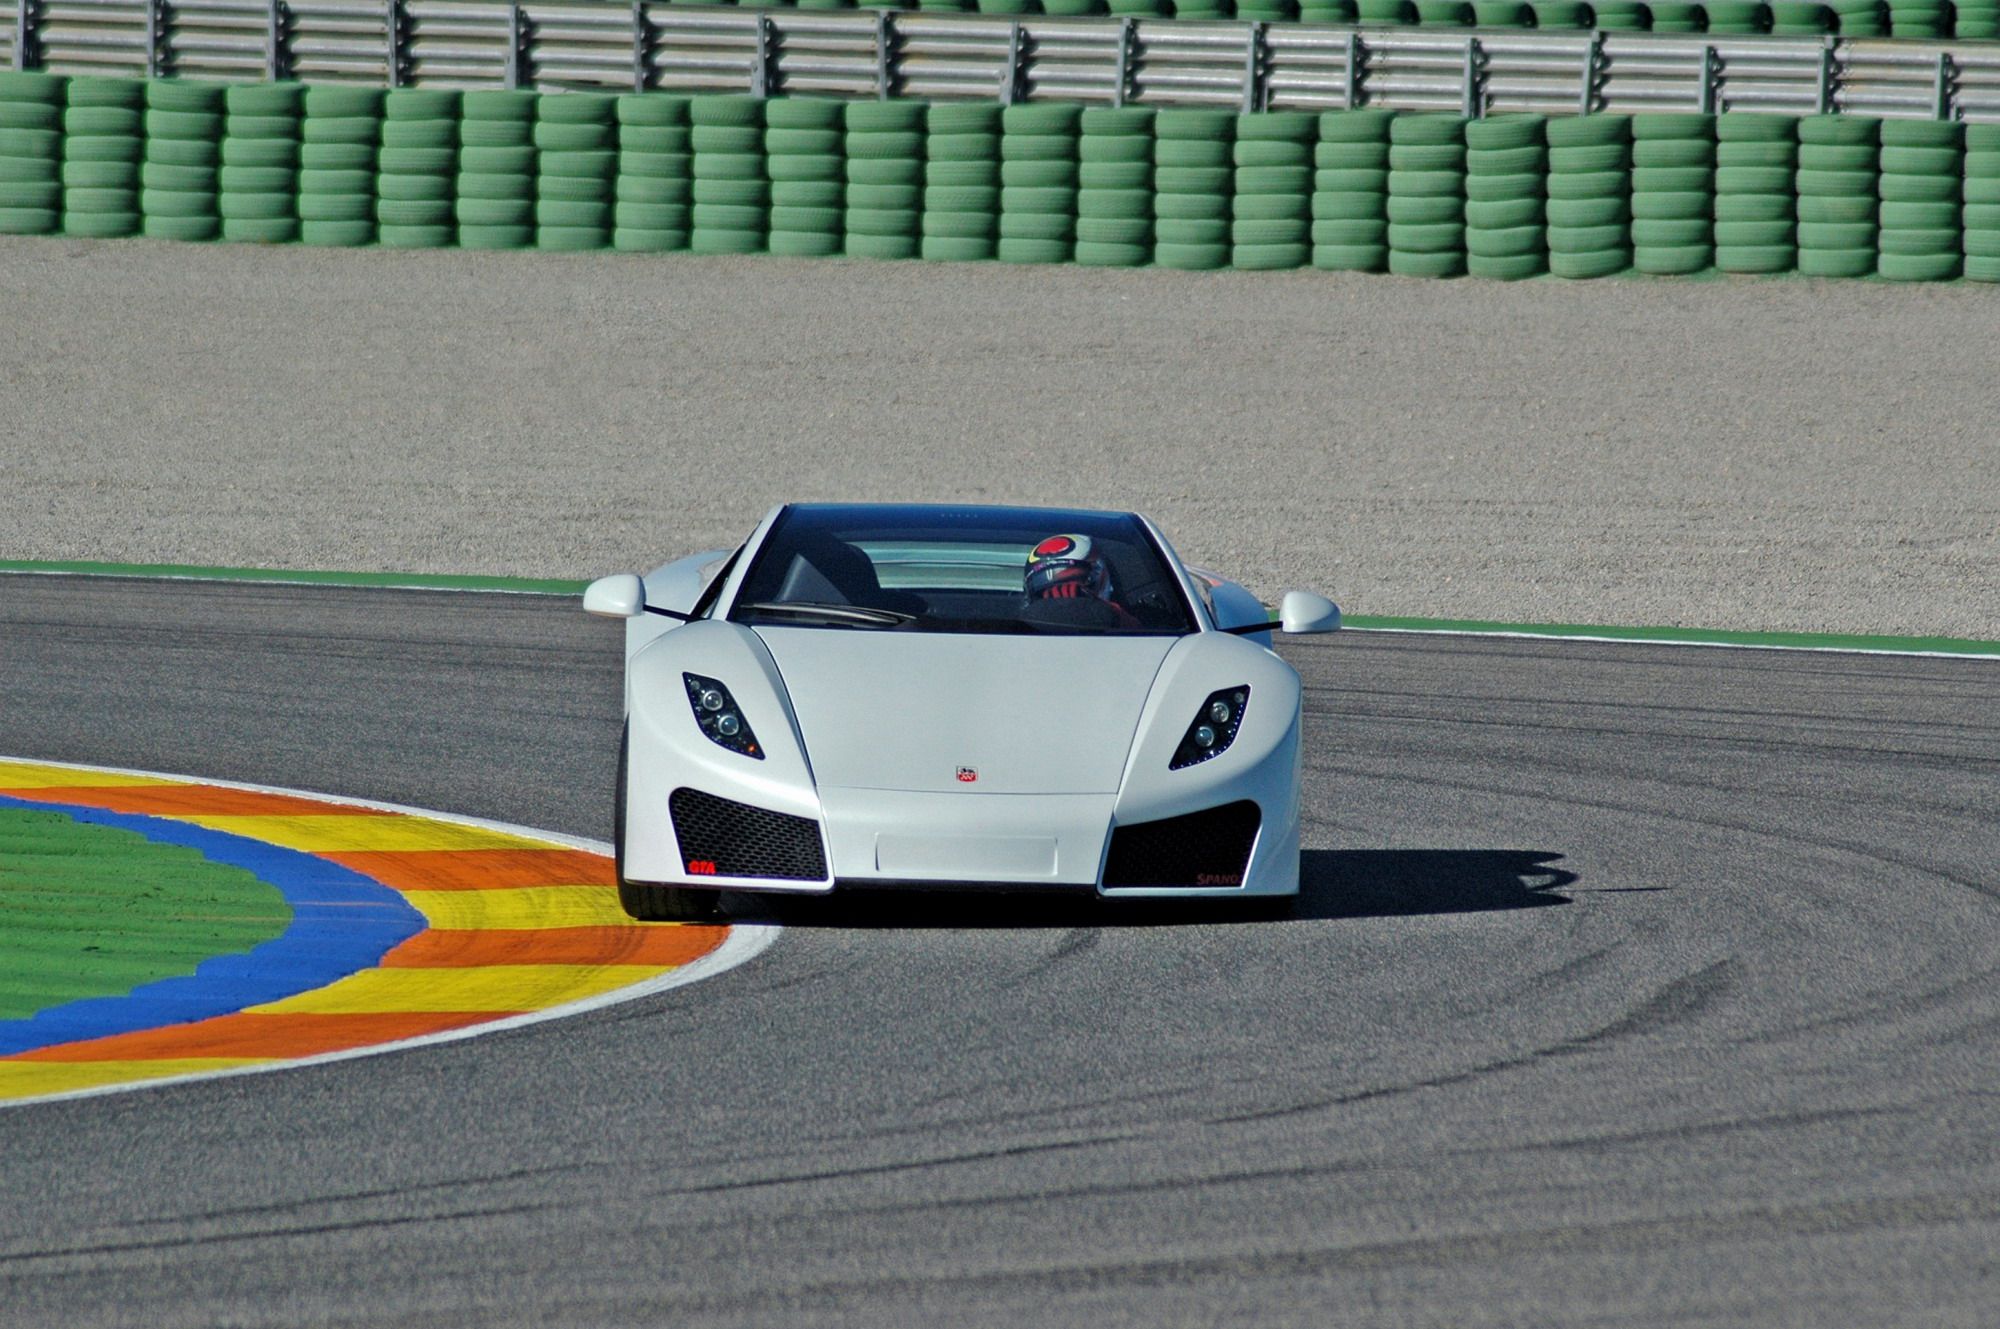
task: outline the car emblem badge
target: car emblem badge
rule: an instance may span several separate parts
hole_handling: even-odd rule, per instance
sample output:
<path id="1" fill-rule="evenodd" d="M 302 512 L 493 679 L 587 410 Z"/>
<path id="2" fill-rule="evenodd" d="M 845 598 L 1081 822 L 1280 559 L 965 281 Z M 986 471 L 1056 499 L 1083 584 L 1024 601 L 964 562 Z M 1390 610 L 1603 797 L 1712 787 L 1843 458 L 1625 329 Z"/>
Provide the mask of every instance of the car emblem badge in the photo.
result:
<path id="1" fill-rule="evenodd" d="M 956 779 L 962 783 L 975 783 L 979 778 L 977 769 L 969 766 L 958 766 L 956 773 Z"/>

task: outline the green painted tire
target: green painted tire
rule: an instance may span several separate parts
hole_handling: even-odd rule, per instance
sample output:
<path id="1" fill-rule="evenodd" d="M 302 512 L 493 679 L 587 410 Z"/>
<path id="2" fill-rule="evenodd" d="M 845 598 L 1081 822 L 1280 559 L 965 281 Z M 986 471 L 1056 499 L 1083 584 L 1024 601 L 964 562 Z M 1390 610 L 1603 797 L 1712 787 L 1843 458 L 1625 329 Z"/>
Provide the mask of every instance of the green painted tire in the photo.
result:
<path id="1" fill-rule="evenodd" d="M 1765 275 L 1793 271 L 1796 266 L 1796 247 L 1792 245 L 1726 245 L 1718 242 L 1715 251 L 1715 267 L 1728 273 Z"/>
<path id="2" fill-rule="evenodd" d="M 920 243 L 920 258 L 933 261 L 958 262 L 991 261 L 996 257 L 996 242 L 990 238 L 934 236 L 925 236 Z"/>
<path id="3" fill-rule="evenodd" d="M 533 130 L 531 124 L 515 121 L 483 121 L 468 119 L 460 122 L 460 144 L 465 149 L 488 147 L 533 147 Z M 514 247 L 497 243 L 502 237 L 495 237 L 497 247 Z"/>
<path id="4" fill-rule="evenodd" d="M 386 228 L 392 226 L 407 228 L 449 227 L 454 219 L 454 204 L 450 199 L 402 200 L 377 197 L 376 216 L 379 227 Z"/>
<path id="5" fill-rule="evenodd" d="M 692 163 L 692 178 L 696 180 L 767 180 L 767 159 L 760 153 L 709 153 L 697 152 Z M 786 159 L 795 165 L 813 159 Z"/>
<path id="6" fill-rule="evenodd" d="M 530 224 L 514 224 L 468 225 L 461 222 L 458 231 L 458 245 L 461 249 L 480 250 L 518 250 L 532 247 L 536 229 Z"/>
<path id="7" fill-rule="evenodd" d="M 1545 222 L 1545 207 L 1541 199 L 1518 199 L 1516 200 L 1469 202 L 1465 204 L 1464 217 L 1467 227 L 1490 231 L 1507 231 L 1529 226 L 1539 227 Z"/>
<path id="8" fill-rule="evenodd" d="M 339 224 L 367 223 L 371 228 L 374 224 L 374 198 L 372 192 L 367 194 L 339 194 L 323 195 L 301 193 L 297 199 L 297 214 L 303 222 Z"/>
<path id="9" fill-rule="evenodd" d="M 1392 170 L 1389 174 L 1389 196 L 1464 198 L 1466 177 L 1462 172 L 1442 171 L 1421 172 Z"/>
<path id="10" fill-rule="evenodd" d="M 1797 254 L 1796 269 L 1802 275 L 1830 278 L 1854 278 L 1870 276 L 1874 273 L 1878 263 L 1878 254 L 1873 246 L 1847 249 L 1811 248 L 1802 245 Z"/>
<path id="11" fill-rule="evenodd" d="M 1717 145 L 1707 139 L 1645 139 L 1635 141 L 1631 146 L 1631 165 L 1635 168 L 1656 168 L 1713 167 L 1716 158 Z"/>
<path id="12" fill-rule="evenodd" d="M 762 180 L 713 180 L 697 179 L 692 182 L 691 196 L 694 204 L 733 207 L 769 208 L 770 203 L 770 184 Z M 544 190 L 540 197 L 581 201 L 610 197 L 613 192 L 608 183 L 590 182 L 592 191 L 576 190 L 566 195 L 546 193 L 550 181 L 545 176 L 541 183 Z M 856 190 L 852 188 L 848 191 L 848 203 L 853 207 Z"/>
<path id="13" fill-rule="evenodd" d="M 547 252 L 591 252 L 609 248 L 611 244 L 611 232 L 609 226 L 577 226 L 538 224 L 535 233 L 534 246 L 537 250 Z"/>
<path id="14" fill-rule="evenodd" d="M 840 231 L 798 231 L 774 228 L 766 235 L 766 252 L 780 257 L 810 258 L 839 256 L 843 253 L 844 239 Z"/>
<path id="15" fill-rule="evenodd" d="M 318 172 L 353 172 L 372 176 L 378 168 L 378 151 L 373 145 L 346 143 L 304 143 L 300 147 L 299 162 L 302 169 Z"/>
<path id="16" fill-rule="evenodd" d="M 1465 165 L 1468 174 L 1486 177 L 1532 175 L 1545 174 L 1547 167 L 1547 149 L 1539 146 L 1523 146 L 1503 149 L 1471 149 L 1467 151 Z"/>
<path id="17" fill-rule="evenodd" d="M 380 119 L 372 117 L 309 117 L 300 122 L 300 138 L 304 144 L 348 144 L 364 146 L 372 151 L 379 148 Z"/>
<path id="18" fill-rule="evenodd" d="M 1315 245 L 1311 261 L 1313 268 L 1324 271 L 1351 271 L 1377 273 L 1388 270 L 1389 252 L 1385 243 L 1350 245 Z"/>
<path id="19" fill-rule="evenodd" d="M 459 171 L 458 150 L 449 148 L 385 148 L 379 154 L 377 168 L 382 174 L 403 175 L 452 175 Z"/>
<path id="20" fill-rule="evenodd" d="M 64 194 L 64 210 L 66 215 L 87 214 L 101 214 L 111 216 L 139 213 L 138 190 L 128 188 L 66 188 Z"/>
<path id="21" fill-rule="evenodd" d="M 629 155 L 656 154 L 692 154 L 692 130 L 685 125 L 659 126 L 627 125 L 621 127 L 618 138 L 619 153 Z M 816 133 L 826 133 L 834 131 L 808 131 Z"/>
<path id="22" fill-rule="evenodd" d="M 1873 195 L 1841 196 L 1802 195 L 1798 199 L 1797 215 L 1800 223 L 1827 224 L 1874 224 L 1879 210 L 1879 205 Z"/>
<path id="23" fill-rule="evenodd" d="M 1788 194 L 1745 194 L 1741 195 L 1720 195 L 1714 200 L 1713 217 L 1717 222 L 1726 224 L 1747 223 L 1789 225 L 1796 217 L 1796 197 Z M 1766 243 L 1763 241 L 1744 241 L 1743 243 Z"/>
<path id="24" fill-rule="evenodd" d="M 1388 198 L 1385 211 L 1387 220 L 1393 224 L 1422 226 L 1465 223 L 1465 202 L 1457 197 L 1400 197 L 1392 195 Z"/>
<path id="25" fill-rule="evenodd" d="M 612 250 L 628 253 L 658 253 L 682 251 L 688 247 L 689 233 L 687 229 L 631 229 L 613 229 L 611 245 Z M 461 248 L 466 247 L 461 231 Z"/>
<path id="26" fill-rule="evenodd" d="M 1713 244 L 1712 222 L 1703 217 L 1634 219 L 1630 227 L 1630 241 L 1636 247 L 1657 249 L 1664 248 L 1708 247 Z"/>
<path id="27" fill-rule="evenodd" d="M 1331 246 L 1337 248 L 1368 246 L 1387 247 L 1387 222 L 1379 220 L 1355 219 L 1350 220 L 1330 219 L 1313 222 L 1311 237 L 1316 246 Z"/>
<path id="28" fill-rule="evenodd" d="M 141 188 L 139 198 L 141 214 L 150 222 L 155 219 L 189 220 L 194 219 L 216 219 L 217 197 L 213 191 L 191 191 Z"/>
<path id="29" fill-rule="evenodd" d="M 1567 149 L 1629 144 L 1632 136 L 1632 119 L 1628 115 L 1595 114 L 1586 116 L 1566 116 L 1549 118 L 1545 127 L 1545 139 L 1551 151 L 1551 162 L 1556 161 L 1556 151 Z M 1581 167 L 1577 169 L 1605 169 Z"/>
<path id="30" fill-rule="evenodd" d="M 1574 229 L 1592 229 L 1606 227 L 1621 227 L 1629 220 L 1631 213 L 1629 200 L 1624 195 L 1590 199 L 1548 199 L 1545 209 L 1545 216 L 1549 226 Z"/>
<path id="31" fill-rule="evenodd" d="M 110 76 L 78 75 L 67 79 L 66 104 L 69 108 L 86 107 L 119 108 L 137 111 L 144 106 L 144 81 Z"/>
<path id="32" fill-rule="evenodd" d="M 122 238 L 138 234 L 142 219 L 136 209 L 125 212 L 64 210 L 61 219 L 61 233 L 78 238 Z"/>
<path id="33" fill-rule="evenodd" d="M 1713 114 L 1671 112 L 1667 113 L 1638 113 L 1630 116 L 1634 143 L 1649 141 L 1691 140 L 1713 144 L 1715 134 Z"/>
<path id="34" fill-rule="evenodd" d="M 1631 172 L 1631 187 L 1633 192 L 1680 192 L 1697 191 L 1714 193 L 1714 172 L 1706 167 L 1650 168 L 1640 167 Z"/>
<path id="35" fill-rule="evenodd" d="M 1449 113 L 1417 112 L 1399 114 L 1389 122 L 1388 140 L 1392 146 L 1411 145 L 1463 145 L 1465 119 Z"/>
<path id="36" fill-rule="evenodd" d="M 1886 280 L 1901 281 L 1940 281 L 1953 279 L 1960 275 L 1962 260 L 1958 253 L 1942 254 L 1901 254 L 1885 250 L 1878 255 L 1877 275 Z"/>
<path id="37" fill-rule="evenodd" d="M 846 186 L 838 181 L 773 181 L 771 189 L 771 202 L 773 207 L 828 207 L 845 210 L 846 202 Z M 650 201 L 669 202 L 678 201 L 674 196 L 668 195 L 653 199 L 634 193 L 635 201 Z M 679 194 L 679 200 L 691 201 L 692 192 L 690 187 Z"/>
<path id="38" fill-rule="evenodd" d="M 415 225 L 398 225 L 384 221 L 378 227 L 377 243 L 384 247 L 391 248 L 431 249 L 453 247 L 456 242 L 456 228 L 449 224 Z"/>
<path id="39" fill-rule="evenodd" d="M 1160 242 L 1154 246 L 1153 261 L 1155 266 L 1176 270 L 1191 271 L 1217 270 L 1228 266 L 1232 248 L 1227 243 L 1176 243 Z"/>
<path id="40" fill-rule="evenodd" d="M 1401 251 L 1392 246 L 1387 255 L 1387 270 L 1394 275 L 1417 277 L 1452 277 L 1466 275 L 1466 258 L 1462 251 L 1448 252 L 1415 252 Z"/>
<path id="41" fill-rule="evenodd" d="M 1388 227 L 1387 237 L 1392 253 L 1417 254 L 1462 254 L 1465 246 L 1464 238 L 1465 228 L 1462 223 L 1449 223 L 1414 225 L 1402 225 L 1391 222 Z"/>
<path id="42" fill-rule="evenodd" d="M 1706 271 L 1713 267 L 1714 252 L 1711 245 L 1694 245 L 1675 247 L 1634 247 L 1632 266 L 1634 272 L 1657 276 L 1690 275 Z"/>
<path id="43" fill-rule="evenodd" d="M 286 221 L 296 222 L 296 197 L 290 192 L 236 192 L 224 191 L 217 196 L 217 213 L 224 222 L 239 221 L 255 222 Z"/>
<path id="44" fill-rule="evenodd" d="M 773 182 L 845 183 L 846 164 L 842 159 L 830 156 L 797 155 L 744 160 L 754 164 L 760 162 L 764 174 Z M 710 157 L 701 172 L 704 178 L 717 178 L 716 158 Z M 691 163 L 690 176 L 695 173 Z"/>
<path id="45" fill-rule="evenodd" d="M 1029 264 L 1062 263 L 1070 261 L 1073 254 L 1073 242 L 1068 240 L 1009 237 L 1003 234 L 996 246 L 996 256 L 1000 262 Z"/>
<path id="46" fill-rule="evenodd" d="M 1072 261 L 1082 266 L 1107 267 L 1135 267 L 1147 265 L 1151 257 L 1150 244 L 1088 241 L 1079 239 L 1074 248 Z"/>
<path id="47" fill-rule="evenodd" d="M 1713 197 L 1707 193 L 1696 191 L 1686 192 L 1633 194 L 1630 210 L 1633 221 L 1699 219 L 1705 223 L 1713 219 Z"/>
<path id="48" fill-rule="evenodd" d="M 1627 271 L 1632 265 L 1632 250 L 1628 247 L 1605 248 L 1578 252 L 1565 252 L 1554 247 L 1553 238 L 1548 258 L 1550 274 L 1572 280 L 1587 280 L 1608 277 Z"/>
<path id="49" fill-rule="evenodd" d="M 1059 102 L 1017 103 L 1004 107 L 1001 113 L 1002 134 L 1009 139 L 1019 136 L 1059 136 L 1073 139 L 1079 130 L 1083 108 L 1079 104 Z"/>
<path id="50" fill-rule="evenodd" d="M 0 234 L 15 235 L 44 235 L 56 233 L 60 227 L 62 214 L 55 208 L 20 208 L 0 205 Z"/>
<path id="51" fill-rule="evenodd" d="M 599 230 L 608 232 L 612 222 L 612 203 L 608 201 L 587 202 L 583 201 L 538 199 L 533 208 L 537 228 L 562 231 Z M 760 222 L 766 210 L 760 207 L 742 210 L 755 213 Z"/>
<path id="52" fill-rule="evenodd" d="M 927 161 L 932 162 L 997 162 L 1000 158 L 1000 138 L 997 134 L 975 133 L 932 134 L 927 141 Z"/>
<path id="53" fill-rule="evenodd" d="M 1155 239 L 1157 244 L 1190 245 L 1228 245 L 1230 237 L 1231 223 L 1225 219 L 1194 219 L 1162 218 L 1155 221 Z"/>
<path id="54" fill-rule="evenodd" d="M 691 227 L 691 210 L 687 204 L 652 204 L 632 202 L 618 202 L 613 207 L 613 228 L 650 231 L 688 231 Z M 774 219 L 780 210 L 772 209 Z M 789 229 L 807 229 L 802 226 Z"/>
<path id="55" fill-rule="evenodd" d="M 931 103 L 926 106 L 926 129 L 932 135 L 998 135 L 1001 127 L 1001 109 L 996 103 Z"/>
<path id="56" fill-rule="evenodd" d="M 1465 180 L 1465 196 L 1468 201 L 1489 202 L 1510 202 L 1528 199 L 1540 199 L 1546 196 L 1548 181 L 1546 174 L 1537 172 L 1503 176 L 1468 175 Z"/>
<path id="57" fill-rule="evenodd" d="M 224 215 L 219 224 L 220 237 L 223 241 L 236 243 L 277 244 L 295 243 L 298 239 L 300 223 L 293 217 L 256 218 L 232 218 Z"/>
<path id="58" fill-rule="evenodd" d="M 139 188 L 141 167 L 138 163 L 126 162 L 68 161 L 60 165 L 60 181 L 68 188 L 80 190 L 108 190 L 131 191 Z"/>
<path id="59" fill-rule="evenodd" d="M 1000 169 L 1000 180 L 1003 187 L 1036 189 L 1043 188 L 1075 189 L 1078 179 L 1078 164 L 1073 161 L 1030 160 L 1002 162 Z"/>
<path id="60" fill-rule="evenodd" d="M 1469 166 L 1472 153 L 1515 151 L 1544 148 L 1547 117 L 1541 115 L 1513 113 L 1497 115 L 1467 123 L 1464 134 Z"/>
<path id="61" fill-rule="evenodd" d="M 616 99 L 615 116 L 621 127 L 644 128 L 659 128 L 683 126 L 688 122 L 686 98 L 660 93 L 620 94 Z"/>
<path id="62" fill-rule="evenodd" d="M 1493 258 L 1546 255 L 1548 248 L 1545 228 L 1537 224 L 1500 229 L 1468 228 L 1465 235 L 1467 255 Z"/>
<path id="63" fill-rule="evenodd" d="M 1103 189 L 1138 190 L 1150 195 L 1155 189 L 1154 169 L 1149 162 L 1097 162 L 1079 164 L 1077 183 L 1081 189 Z"/>
<path id="64" fill-rule="evenodd" d="M 1364 220 L 1380 222 L 1387 221 L 1387 197 L 1380 195 L 1315 194 L 1310 201 L 1311 216 L 1316 220 Z M 1473 205 L 1467 204 L 1468 215 Z"/>
<path id="65" fill-rule="evenodd" d="M 1719 249 L 1749 249 L 1791 247 L 1795 245 L 1795 222 L 1782 221 L 1717 221 L 1714 227 L 1715 243 Z"/>
<path id="66" fill-rule="evenodd" d="M 1548 256 L 1540 252 L 1505 255 L 1485 255 L 1468 252 L 1466 259 L 1466 275 L 1477 278 L 1508 281 L 1528 279 L 1546 273 L 1548 269 Z"/>
<path id="67" fill-rule="evenodd" d="M 364 247 L 374 244 L 376 236 L 376 226 L 372 220 L 302 220 L 299 229 L 299 241 L 308 245 L 330 247 Z"/>
<path id="68" fill-rule="evenodd" d="M 1550 199 L 1587 200 L 1621 199 L 1629 195 L 1631 188 L 1631 175 L 1629 171 L 1612 170 L 1595 172 L 1551 173 L 1547 178 L 1547 192 Z"/>
<path id="69" fill-rule="evenodd" d="M 454 201 L 454 214 L 462 229 L 469 227 L 531 227 L 534 219 L 535 207 L 532 201 L 525 199 L 472 198 L 461 195 Z"/>
<path id="70" fill-rule="evenodd" d="M 998 224 L 998 213 L 975 211 L 928 211 L 923 214 L 920 226 L 920 235 L 927 237 L 992 241 L 997 238 Z"/>

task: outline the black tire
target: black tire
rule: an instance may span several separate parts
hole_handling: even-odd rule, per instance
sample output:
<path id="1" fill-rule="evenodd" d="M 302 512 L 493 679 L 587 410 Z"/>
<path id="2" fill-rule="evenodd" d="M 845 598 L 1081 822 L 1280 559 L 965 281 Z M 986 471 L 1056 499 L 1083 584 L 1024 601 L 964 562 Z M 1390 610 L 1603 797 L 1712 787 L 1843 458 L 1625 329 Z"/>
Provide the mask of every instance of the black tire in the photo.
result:
<path id="1" fill-rule="evenodd" d="M 697 922 L 715 919 L 721 916 L 719 891 L 627 881 L 624 870 L 625 852 L 627 771 L 629 740 L 629 721 L 621 733 L 614 808 L 614 854 L 620 904 L 629 916 L 640 921 Z"/>

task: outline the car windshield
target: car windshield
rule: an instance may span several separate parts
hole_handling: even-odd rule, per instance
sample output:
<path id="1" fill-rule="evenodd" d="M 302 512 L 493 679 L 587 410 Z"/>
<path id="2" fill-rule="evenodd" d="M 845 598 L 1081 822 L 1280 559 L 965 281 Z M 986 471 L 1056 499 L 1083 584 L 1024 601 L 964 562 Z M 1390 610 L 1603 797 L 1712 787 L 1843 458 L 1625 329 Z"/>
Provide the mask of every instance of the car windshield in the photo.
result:
<path id="1" fill-rule="evenodd" d="M 787 508 L 758 552 L 729 611 L 730 620 L 748 624 L 874 631 L 1076 635 L 1181 635 L 1198 630 L 1178 577 L 1142 523 L 1129 514 L 1053 510 L 812 505 Z"/>

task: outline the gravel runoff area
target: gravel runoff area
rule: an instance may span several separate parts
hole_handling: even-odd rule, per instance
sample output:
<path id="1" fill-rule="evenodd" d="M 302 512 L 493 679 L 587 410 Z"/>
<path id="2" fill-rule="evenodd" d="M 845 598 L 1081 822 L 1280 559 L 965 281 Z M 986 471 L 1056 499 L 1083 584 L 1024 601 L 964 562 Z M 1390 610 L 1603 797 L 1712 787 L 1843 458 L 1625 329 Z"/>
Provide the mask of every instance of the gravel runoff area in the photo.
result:
<path id="1" fill-rule="evenodd" d="M 2000 635 L 2000 289 L 1800 280 L 1451 282 L 1308 272 L 1262 274 L 759 259 L 344 251 L 0 238 L 1 557 L 588 577 L 736 541 L 768 505 L 788 499 L 966 500 L 1137 507 L 1158 517 L 1187 557 L 1237 575 L 1267 597 L 1293 584 L 1325 589 L 1355 613 L 1740 628 Z"/>

